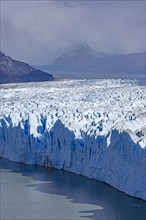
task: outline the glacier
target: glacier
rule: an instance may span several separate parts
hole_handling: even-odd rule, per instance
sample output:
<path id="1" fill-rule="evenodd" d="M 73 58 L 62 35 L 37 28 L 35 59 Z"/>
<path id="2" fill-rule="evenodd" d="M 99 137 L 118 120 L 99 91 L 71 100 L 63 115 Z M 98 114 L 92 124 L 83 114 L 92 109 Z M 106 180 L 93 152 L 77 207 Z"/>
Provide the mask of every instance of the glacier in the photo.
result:
<path id="1" fill-rule="evenodd" d="M 112 80 L 103 79 L 99 80 L 67 80 L 50 82 L 38 83 L 17 84 L 1 85 L 0 138 L 0 157 L 21 163 L 40 165 L 70 171 L 79 174 L 104 182 L 129 195 L 146 200 L 146 108 L 146 88 L 135 83 L 129 80 L 120 80 L 122 79 Z"/>

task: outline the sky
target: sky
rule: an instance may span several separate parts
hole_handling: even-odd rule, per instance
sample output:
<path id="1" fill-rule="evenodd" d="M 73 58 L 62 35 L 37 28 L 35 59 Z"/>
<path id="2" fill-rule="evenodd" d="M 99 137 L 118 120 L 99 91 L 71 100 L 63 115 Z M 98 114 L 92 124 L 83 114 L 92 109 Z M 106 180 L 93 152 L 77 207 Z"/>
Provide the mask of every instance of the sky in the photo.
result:
<path id="1" fill-rule="evenodd" d="M 59 56 L 70 50 L 82 42 L 87 43 L 90 47 L 98 52 L 114 53 L 115 54 L 139 52 L 145 51 L 145 1 L 141 0 L 113 0 L 91 1 L 84 0 L 80 1 L 76 0 L 72 1 L 38 0 L 1 0 L 0 7 L 1 12 L 0 14 L 1 18 L 0 33 L 0 47 L 1 51 L 15 59 L 16 59 L 33 64 L 50 64 Z"/>

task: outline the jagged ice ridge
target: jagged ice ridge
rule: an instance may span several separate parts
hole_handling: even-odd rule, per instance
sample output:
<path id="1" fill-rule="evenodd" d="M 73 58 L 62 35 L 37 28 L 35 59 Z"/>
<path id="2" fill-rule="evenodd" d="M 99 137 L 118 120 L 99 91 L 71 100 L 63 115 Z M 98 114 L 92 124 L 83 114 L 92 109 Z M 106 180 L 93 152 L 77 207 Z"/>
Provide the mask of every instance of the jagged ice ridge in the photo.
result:
<path id="1" fill-rule="evenodd" d="M 129 81 L 119 80 L 88 80 L 68 81 L 64 81 L 40 83 L 19 84 L 5 85 L 1 86 L 1 102 L 0 125 L 0 157 L 6 158 L 15 161 L 30 164 L 34 164 L 66 170 L 105 182 L 118 189 L 130 195 L 146 200 L 146 162 L 145 164 L 146 155 L 145 151 L 146 147 L 146 130 L 145 119 L 146 113 L 145 109 L 146 105 L 146 87 L 135 85 Z"/>

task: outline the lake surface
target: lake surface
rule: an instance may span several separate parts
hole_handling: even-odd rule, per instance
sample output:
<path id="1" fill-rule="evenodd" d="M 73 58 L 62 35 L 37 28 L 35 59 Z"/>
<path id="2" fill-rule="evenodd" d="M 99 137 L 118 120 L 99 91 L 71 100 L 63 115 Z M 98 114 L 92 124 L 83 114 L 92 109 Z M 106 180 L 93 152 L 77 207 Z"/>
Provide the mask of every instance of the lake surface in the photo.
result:
<path id="1" fill-rule="evenodd" d="M 106 184 L 78 175 L 71 173 L 65 171 L 47 168 L 16 163 L 4 159 L 0 159 L 0 201 L 0 220 L 10 220 L 8 219 L 16 220 L 55 220 L 59 219 L 64 220 L 82 220 L 86 219 L 103 220 L 144 220 L 146 216 L 146 202 L 131 197 L 114 189 Z"/>

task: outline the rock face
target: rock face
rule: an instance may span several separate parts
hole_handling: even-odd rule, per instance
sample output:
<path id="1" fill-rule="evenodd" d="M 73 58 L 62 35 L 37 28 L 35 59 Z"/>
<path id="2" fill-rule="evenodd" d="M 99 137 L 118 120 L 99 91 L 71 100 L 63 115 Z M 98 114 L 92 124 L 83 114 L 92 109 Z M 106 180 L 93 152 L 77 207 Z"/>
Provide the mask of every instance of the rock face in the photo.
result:
<path id="1" fill-rule="evenodd" d="M 104 53 L 98 53 L 94 50 L 93 50 L 85 43 L 81 43 L 83 44 L 80 44 L 73 49 L 69 52 L 62 55 L 55 60 L 54 65 L 78 65 L 83 64 L 90 61 L 91 60 L 99 57 L 103 57 L 107 55 Z"/>
<path id="2" fill-rule="evenodd" d="M 9 83 L 28 82 L 39 82 L 53 80 L 54 77 L 52 75 L 35 68 L 31 67 L 29 64 L 22 62 L 14 60 L 0 51 L 0 84 Z"/>

